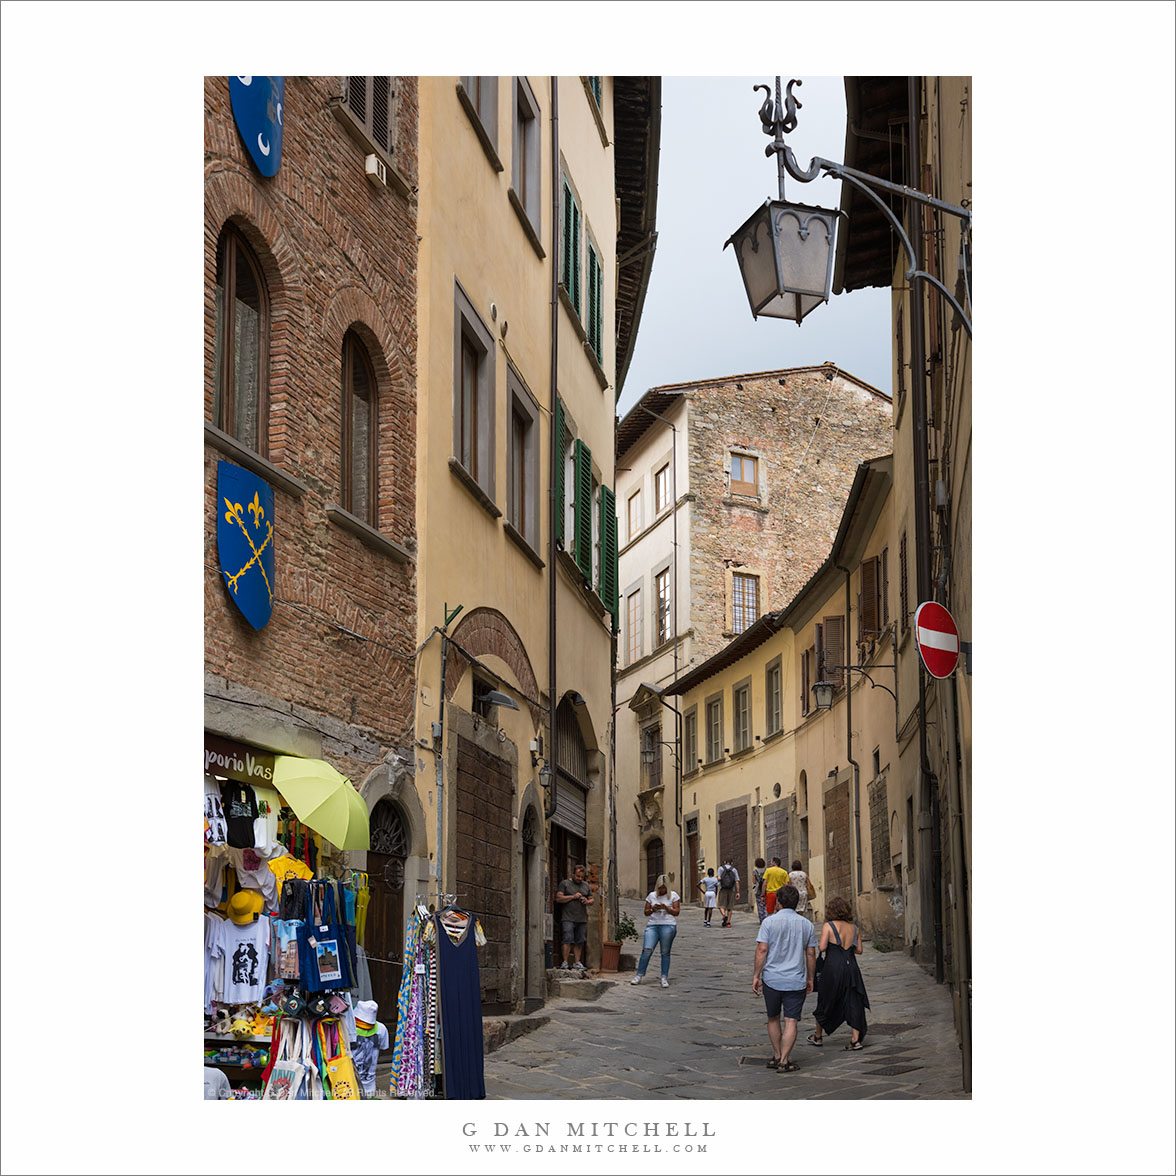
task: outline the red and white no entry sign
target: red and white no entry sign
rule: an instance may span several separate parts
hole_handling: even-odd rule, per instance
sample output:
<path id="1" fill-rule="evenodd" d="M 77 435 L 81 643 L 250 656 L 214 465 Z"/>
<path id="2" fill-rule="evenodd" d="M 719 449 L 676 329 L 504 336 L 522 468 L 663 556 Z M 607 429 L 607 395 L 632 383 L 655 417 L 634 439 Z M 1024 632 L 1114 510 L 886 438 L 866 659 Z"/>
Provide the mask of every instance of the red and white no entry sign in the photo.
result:
<path id="1" fill-rule="evenodd" d="M 954 672 L 958 662 L 960 645 L 957 627 L 950 613 L 937 602 L 923 602 L 917 608 L 914 615 L 915 638 L 926 672 L 939 679 L 950 677 Z"/>

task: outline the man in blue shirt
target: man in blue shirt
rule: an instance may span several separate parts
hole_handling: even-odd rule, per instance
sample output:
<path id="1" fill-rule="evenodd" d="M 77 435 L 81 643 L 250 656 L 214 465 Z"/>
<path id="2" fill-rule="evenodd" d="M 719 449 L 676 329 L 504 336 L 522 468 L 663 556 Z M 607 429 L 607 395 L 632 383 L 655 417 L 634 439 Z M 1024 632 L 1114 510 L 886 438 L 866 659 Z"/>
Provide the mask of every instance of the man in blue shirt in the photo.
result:
<path id="1" fill-rule="evenodd" d="M 800 893 L 793 885 L 783 885 L 777 892 L 777 910 L 759 926 L 752 985 L 753 993 L 764 995 L 773 1059 L 767 1063 L 769 1069 L 790 1073 L 799 1069 L 799 1065 L 790 1060 L 806 995 L 813 991 L 817 938 L 813 923 L 796 913 Z"/>

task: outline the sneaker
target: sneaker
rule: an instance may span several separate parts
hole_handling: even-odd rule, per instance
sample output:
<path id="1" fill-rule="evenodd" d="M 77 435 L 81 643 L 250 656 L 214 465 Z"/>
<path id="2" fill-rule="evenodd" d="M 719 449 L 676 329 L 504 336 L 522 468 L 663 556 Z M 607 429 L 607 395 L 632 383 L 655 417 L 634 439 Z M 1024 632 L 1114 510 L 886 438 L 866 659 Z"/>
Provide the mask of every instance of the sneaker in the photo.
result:
<path id="1" fill-rule="evenodd" d="M 577 960 L 572 966 L 571 970 L 575 972 L 580 973 L 584 972 L 584 967 L 582 963 Z"/>
<path id="2" fill-rule="evenodd" d="M 569 964 L 565 959 L 560 965 L 560 970 L 569 970 Z"/>
<path id="3" fill-rule="evenodd" d="M 663 976 L 660 980 L 661 988 L 668 988 L 669 986 L 667 978 Z"/>
<path id="4" fill-rule="evenodd" d="M 641 983 L 642 977 L 640 974 L 638 974 L 630 981 L 631 985 L 637 985 Z"/>

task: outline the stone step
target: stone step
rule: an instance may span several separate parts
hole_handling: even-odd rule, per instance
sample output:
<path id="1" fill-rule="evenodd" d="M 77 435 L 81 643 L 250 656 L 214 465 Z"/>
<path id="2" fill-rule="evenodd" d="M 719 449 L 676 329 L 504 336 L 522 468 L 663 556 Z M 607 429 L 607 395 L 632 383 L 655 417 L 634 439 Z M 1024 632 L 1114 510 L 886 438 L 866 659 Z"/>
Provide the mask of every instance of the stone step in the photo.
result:
<path id="1" fill-rule="evenodd" d="M 483 1019 L 483 1047 L 484 1055 L 493 1052 L 521 1035 L 531 1032 L 549 1023 L 550 1017 L 540 1011 L 524 1015 L 513 1015 Z"/>

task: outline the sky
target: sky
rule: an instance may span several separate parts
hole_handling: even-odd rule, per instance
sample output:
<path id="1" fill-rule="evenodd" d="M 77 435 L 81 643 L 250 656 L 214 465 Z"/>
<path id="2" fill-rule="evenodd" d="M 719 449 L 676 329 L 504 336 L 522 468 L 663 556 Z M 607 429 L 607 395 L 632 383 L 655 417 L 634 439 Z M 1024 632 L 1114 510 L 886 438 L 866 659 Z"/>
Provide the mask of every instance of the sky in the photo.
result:
<path id="1" fill-rule="evenodd" d="M 648 388 L 662 384 L 831 361 L 882 391 L 891 392 L 890 303 L 888 290 L 871 289 L 833 296 L 827 305 L 816 309 L 800 324 L 768 318 L 753 319 L 732 247 L 723 249 L 728 238 L 766 199 L 778 197 L 776 161 L 763 153 L 771 138 L 763 133 L 758 113 L 765 94 L 752 88 L 756 82 L 774 87 L 774 75 L 754 77 L 664 77 L 656 226 L 657 246 L 633 356 L 617 410 L 622 417 Z M 841 162 L 844 157 L 845 101 L 842 77 L 804 76 L 792 93 L 801 101 L 797 128 L 786 138 L 802 168 L 815 156 Z M 806 185 L 786 177 L 786 198 L 836 209 L 840 204 L 840 183 L 824 176 Z"/>

